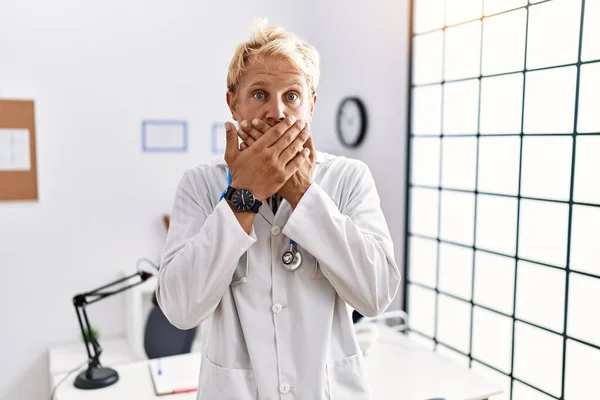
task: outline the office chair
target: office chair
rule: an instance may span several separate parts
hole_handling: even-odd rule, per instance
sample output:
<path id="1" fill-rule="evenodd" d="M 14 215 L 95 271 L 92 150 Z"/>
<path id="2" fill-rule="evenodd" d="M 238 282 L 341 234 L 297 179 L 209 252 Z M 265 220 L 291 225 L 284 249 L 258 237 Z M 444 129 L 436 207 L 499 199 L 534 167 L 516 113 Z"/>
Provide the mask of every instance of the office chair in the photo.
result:
<path id="1" fill-rule="evenodd" d="M 357 323 L 361 319 L 364 317 L 361 313 L 355 310 L 353 310 L 352 315 L 353 323 Z"/>
<path id="2" fill-rule="evenodd" d="M 167 319 L 161 310 L 158 304 L 155 293 L 153 293 L 152 300 L 153 307 L 148 317 L 145 328 L 144 337 L 144 347 L 146 355 L 150 359 L 190 353 L 196 333 L 196 328 L 185 330 L 181 330 L 172 325 Z M 170 223 L 170 214 L 163 214 L 162 220 L 166 230 L 168 231 Z"/>
<path id="3" fill-rule="evenodd" d="M 172 325 L 165 316 L 158 305 L 154 294 L 152 301 L 154 306 L 149 314 L 145 327 L 144 340 L 144 347 L 146 354 L 149 359 L 165 357 L 182 354 L 190 353 L 196 333 L 196 328 L 185 330 L 181 330 Z"/>

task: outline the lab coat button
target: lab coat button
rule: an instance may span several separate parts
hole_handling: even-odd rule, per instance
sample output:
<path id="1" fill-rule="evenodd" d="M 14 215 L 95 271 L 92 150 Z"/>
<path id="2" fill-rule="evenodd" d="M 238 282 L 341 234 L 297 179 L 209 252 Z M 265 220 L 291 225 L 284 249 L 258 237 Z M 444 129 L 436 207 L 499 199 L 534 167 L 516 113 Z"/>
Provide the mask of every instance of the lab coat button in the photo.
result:
<path id="1" fill-rule="evenodd" d="M 271 230 L 271 234 L 275 236 L 279 235 L 281 232 L 281 228 L 278 226 L 272 226 Z"/>
<path id="2" fill-rule="evenodd" d="M 277 303 L 273 305 L 272 308 L 273 313 L 278 314 L 282 311 L 283 307 L 281 304 Z"/>
<path id="3" fill-rule="evenodd" d="M 289 392 L 290 390 L 290 385 L 287 383 L 282 383 L 279 388 L 280 392 L 280 393 L 285 394 Z"/>

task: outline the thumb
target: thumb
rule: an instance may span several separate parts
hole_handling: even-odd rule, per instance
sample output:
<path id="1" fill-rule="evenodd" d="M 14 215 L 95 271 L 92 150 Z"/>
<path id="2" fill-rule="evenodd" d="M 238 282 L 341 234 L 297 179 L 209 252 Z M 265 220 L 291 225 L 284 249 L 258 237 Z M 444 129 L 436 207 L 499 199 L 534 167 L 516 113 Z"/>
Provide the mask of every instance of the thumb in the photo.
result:
<path id="1" fill-rule="evenodd" d="M 236 130 L 234 126 L 231 122 L 225 122 L 226 136 L 226 142 L 225 157 L 226 161 L 234 160 L 238 153 L 238 142 Z"/>

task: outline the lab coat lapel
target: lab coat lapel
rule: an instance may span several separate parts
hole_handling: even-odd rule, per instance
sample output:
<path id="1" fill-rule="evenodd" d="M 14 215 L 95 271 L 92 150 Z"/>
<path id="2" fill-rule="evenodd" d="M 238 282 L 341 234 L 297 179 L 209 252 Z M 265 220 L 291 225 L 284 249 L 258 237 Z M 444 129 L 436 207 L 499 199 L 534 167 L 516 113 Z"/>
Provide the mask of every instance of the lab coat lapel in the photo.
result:
<path id="1" fill-rule="evenodd" d="M 282 198 L 277 213 L 277 221 L 275 221 L 275 216 L 272 211 L 271 207 L 264 201 L 258 211 L 271 226 L 278 225 L 283 228 L 289 217 L 293 211 L 290 204 L 286 200 Z"/>
<path id="2" fill-rule="evenodd" d="M 282 198 L 281 203 L 277 212 L 277 217 L 275 222 L 283 229 L 293 210 L 292 209 L 291 205 L 286 200 Z"/>
<path id="3" fill-rule="evenodd" d="M 264 201 L 259 209 L 259 213 L 269 222 L 269 224 L 273 225 L 274 215 L 269 204 L 265 201 Z"/>

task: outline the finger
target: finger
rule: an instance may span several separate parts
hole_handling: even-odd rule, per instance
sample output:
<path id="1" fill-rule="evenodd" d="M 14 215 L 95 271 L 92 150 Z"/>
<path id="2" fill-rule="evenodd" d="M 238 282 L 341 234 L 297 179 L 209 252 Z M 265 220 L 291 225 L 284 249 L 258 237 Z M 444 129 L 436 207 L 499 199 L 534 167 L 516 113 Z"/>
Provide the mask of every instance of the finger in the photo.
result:
<path id="1" fill-rule="evenodd" d="M 255 141 L 259 139 L 265 134 L 253 126 L 251 125 L 250 125 L 243 128 L 244 133 L 248 134 Z"/>
<path id="2" fill-rule="evenodd" d="M 233 161 L 236 157 L 238 153 L 238 142 L 236 130 L 234 126 L 231 122 L 225 122 L 226 136 L 226 143 L 225 160 L 228 162 Z"/>
<path id="3" fill-rule="evenodd" d="M 292 115 L 287 117 L 271 128 L 259 139 L 262 148 L 266 148 L 270 147 L 280 139 L 288 130 L 291 127 L 295 124 L 296 120 L 295 116 Z"/>
<path id="4" fill-rule="evenodd" d="M 265 133 L 272 127 L 264 121 L 256 118 L 252 120 L 252 126 L 262 133 L 264 134 Z"/>
<path id="5" fill-rule="evenodd" d="M 256 140 L 260 139 L 270 128 L 271 130 L 271 126 L 266 123 L 265 122 L 258 119 L 254 119 L 249 127 L 244 129 L 250 136 Z"/>
<path id="6" fill-rule="evenodd" d="M 316 163 L 317 153 L 313 139 L 312 134 L 311 134 L 305 143 L 305 147 L 310 149 L 310 154 L 309 158 L 312 164 Z"/>
<path id="7" fill-rule="evenodd" d="M 294 140 L 280 155 L 280 159 L 286 164 L 294 158 L 298 153 L 302 151 L 305 146 L 305 143 L 310 136 L 310 132 L 308 129 L 304 129 Z"/>
<path id="8" fill-rule="evenodd" d="M 285 168 L 288 180 L 299 168 L 302 164 L 308 160 L 310 153 L 310 149 L 306 148 L 287 164 Z"/>
<path id="9" fill-rule="evenodd" d="M 241 129 L 242 130 L 251 137 L 255 140 L 257 140 L 262 136 L 262 132 L 258 132 L 248 121 L 245 120 L 240 123 Z"/>
<path id="10" fill-rule="evenodd" d="M 295 140 L 305 127 L 305 123 L 303 119 L 298 119 L 296 123 L 289 128 L 279 139 L 278 141 L 271 146 L 273 150 L 276 155 L 280 155 L 287 147 L 291 145 L 294 140 Z"/>
<path id="11" fill-rule="evenodd" d="M 309 137 L 305 143 L 304 142 L 304 147 L 310 149 L 311 153 L 309 157 L 309 160 L 313 163 L 313 165 L 316 160 L 317 156 L 317 152 L 314 143 L 311 129 L 310 122 L 307 122 L 307 127 L 304 129 L 308 129 L 311 133 Z"/>
<path id="12" fill-rule="evenodd" d="M 253 144 L 255 141 L 256 140 L 243 130 L 241 129 L 237 131 L 238 136 L 242 139 L 243 142 L 249 146 Z"/>
<path id="13" fill-rule="evenodd" d="M 244 143 L 241 143 L 240 146 L 240 151 L 242 151 L 248 148 L 249 146 Z"/>

